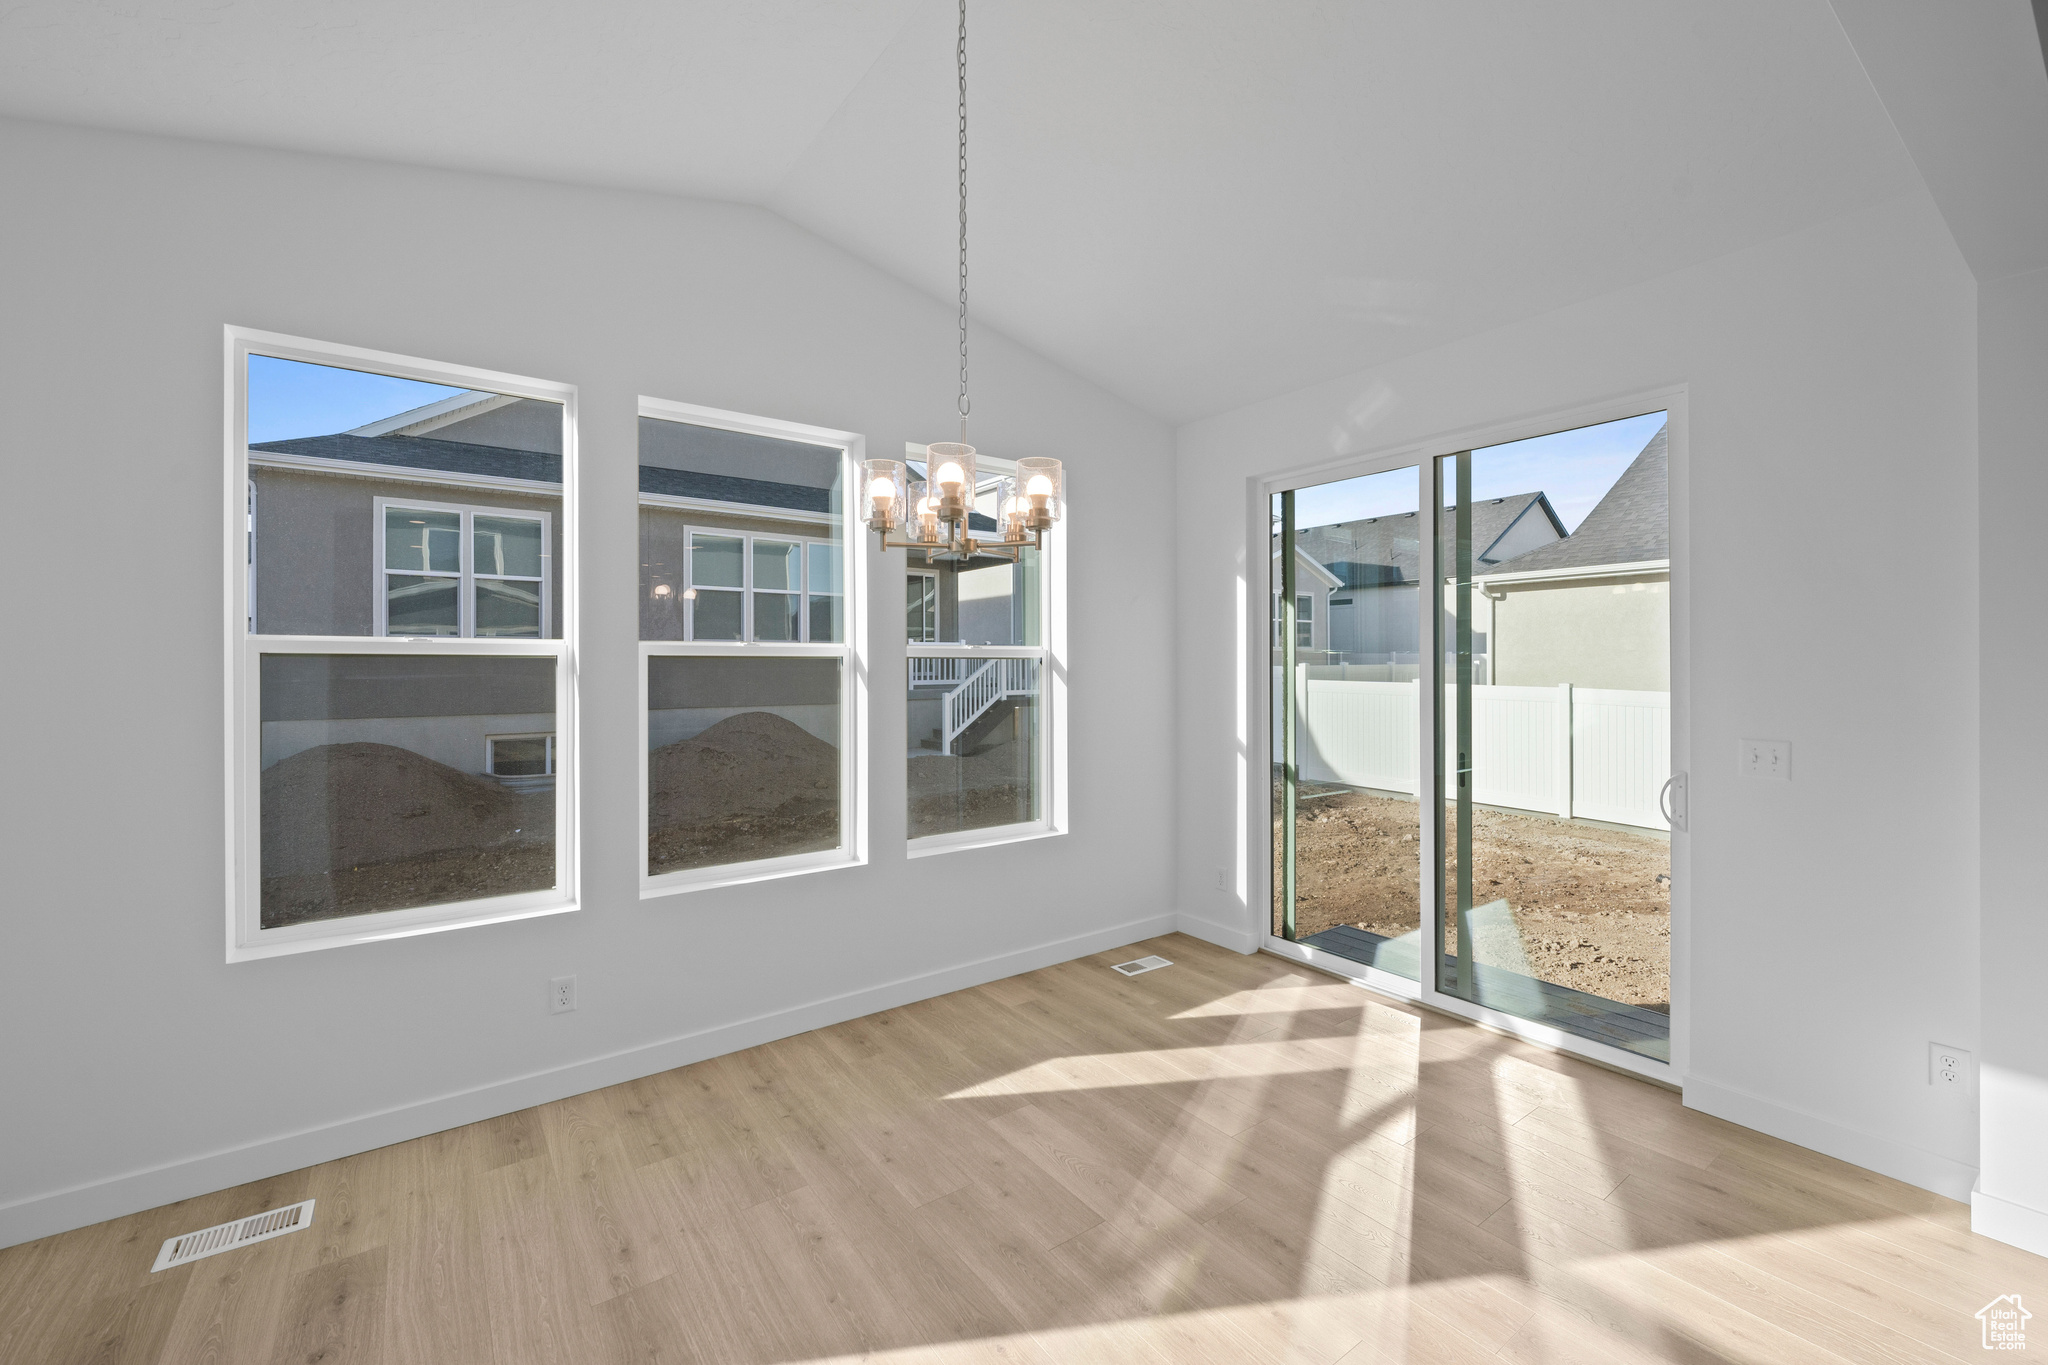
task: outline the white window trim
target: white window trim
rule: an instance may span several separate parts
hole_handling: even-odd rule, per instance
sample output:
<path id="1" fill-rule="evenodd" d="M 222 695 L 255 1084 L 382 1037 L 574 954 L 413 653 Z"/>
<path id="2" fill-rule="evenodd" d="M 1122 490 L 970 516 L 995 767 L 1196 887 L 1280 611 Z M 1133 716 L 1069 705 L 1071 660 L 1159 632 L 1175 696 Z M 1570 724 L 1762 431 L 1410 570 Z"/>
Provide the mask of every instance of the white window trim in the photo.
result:
<path id="1" fill-rule="evenodd" d="M 810 642 L 809 545 L 833 543 L 807 535 L 744 531 L 695 523 L 684 526 L 683 589 L 694 587 L 693 535 L 702 532 L 743 538 L 742 641 L 695 641 L 693 599 L 687 603 L 684 641 L 640 641 L 638 677 L 639 850 L 640 896 L 644 900 L 866 864 L 868 860 L 867 642 L 867 564 L 853 507 L 858 465 L 865 456 L 865 437 L 857 434 L 644 396 L 639 397 L 639 416 L 837 448 L 842 452 L 841 581 L 841 598 L 842 642 Z M 649 705 L 651 659 L 657 657 L 823 658 L 841 660 L 840 768 L 841 845 L 836 849 L 656 874 L 648 867 Z M 800 614 L 802 641 L 753 641 L 753 589 L 751 541 L 757 534 L 763 539 L 805 544 Z M 641 495 L 641 505 L 669 505 L 651 495 Z M 753 514 L 735 504 L 737 515 Z"/>
<path id="2" fill-rule="evenodd" d="M 443 503 L 381 495 L 373 498 L 373 553 L 375 633 L 380 637 L 410 639 L 441 638 L 520 638 L 475 636 L 475 586 L 478 581 L 534 581 L 527 577 L 478 574 L 475 570 L 473 522 L 478 515 L 540 522 L 542 546 L 539 633 L 546 639 L 552 624 L 553 551 L 552 546 L 553 519 L 547 511 Z M 387 508 L 459 514 L 459 569 L 453 573 L 389 568 L 386 561 L 385 516 Z M 416 576 L 453 577 L 458 580 L 458 637 L 390 636 L 388 621 L 388 576 L 395 573 Z"/>
<path id="3" fill-rule="evenodd" d="M 696 643 L 695 614 L 698 592 L 739 593 L 742 599 L 741 641 L 715 640 L 701 643 L 729 645 L 744 642 L 767 644 L 811 643 L 810 607 L 813 600 L 836 597 L 842 600 L 842 632 L 846 631 L 843 603 L 849 593 L 812 593 L 809 584 L 809 565 L 813 547 L 832 547 L 834 542 L 804 535 L 746 530 L 687 522 L 682 528 L 684 539 L 682 590 L 684 594 L 683 628 L 685 642 Z M 699 586 L 694 579 L 694 539 L 699 534 L 741 540 L 742 584 L 738 589 L 728 585 Z M 800 546 L 799 583 L 797 590 L 756 588 L 754 577 L 754 547 L 757 541 Z M 760 592 L 799 598 L 799 639 L 795 641 L 755 641 L 755 594 Z M 842 590 L 846 582 L 846 569 L 843 556 L 841 570 Z"/>
<path id="4" fill-rule="evenodd" d="M 579 627 L 577 607 L 577 389 L 571 385 L 229 325 L 224 328 L 225 575 L 224 610 L 226 865 L 226 961 L 237 962 L 575 911 L 579 907 L 580 831 L 575 660 Z M 564 603 L 559 639 L 254 635 L 247 628 L 253 572 L 248 562 L 247 358 L 255 354 L 556 402 L 563 406 L 562 562 L 555 567 Z M 551 658 L 556 673 L 556 883 L 545 890 L 345 917 L 270 929 L 260 928 L 260 661 L 266 653 Z M 382 573 L 381 541 L 373 565 Z"/>
<path id="5" fill-rule="evenodd" d="M 911 645 L 937 644 L 936 635 L 939 628 L 938 577 L 936 572 L 924 569 L 906 568 L 906 588 L 910 579 L 923 579 L 930 585 L 929 589 L 932 608 L 932 624 L 933 638 L 929 640 L 906 641 Z M 906 637 L 908 628 L 907 613 L 908 597 L 906 591 Z"/>
<path id="6" fill-rule="evenodd" d="M 500 776 L 495 769 L 495 747 L 499 741 L 527 739 L 543 739 L 547 741 L 544 760 L 545 766 L 542 776 L 556 776 L 555 732 L 513 732 L 493 734 L 485 736 L 485 756 L 483 772 L 488 776 Z"/>
<path id="7" fill-rule="evenodd" d="M 1066 733 L 1064 725 L 1067 696 L 1066 549 L 1072 526 L 1072 508 L 1068 504 L 1058 525 L 1046 537 L 1040 559 L 1039 646 L 1012 646 L 906 643 L 906 658 L 1037 658 L 1040 662 L 1039 734 L 1040 818 L 1029 822 L 948 832 L 908 840 L 906 856 L 913 859 L 1003 845 L 1064 834 L 1069 830 Z M 1014 461 L 977 453 L 977 476 L 1014 474 Z M 924 445 L 906 445 L 906 460 L 922 464 L 927 453 Z M 905 551 L 905 573 L 922 572 L 908 568 Z M 899 684 L 907 690 L 907 675 Z"/>

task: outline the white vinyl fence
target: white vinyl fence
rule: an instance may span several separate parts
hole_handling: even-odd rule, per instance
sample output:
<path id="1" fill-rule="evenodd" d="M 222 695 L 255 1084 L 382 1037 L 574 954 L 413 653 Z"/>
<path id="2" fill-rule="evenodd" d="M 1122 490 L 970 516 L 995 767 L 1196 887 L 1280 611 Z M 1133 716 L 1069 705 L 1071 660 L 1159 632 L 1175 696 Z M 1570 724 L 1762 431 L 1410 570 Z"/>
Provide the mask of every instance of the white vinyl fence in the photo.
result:
<path id="1" fill-rule="evenodd" d="M 1670 774 L 1669 693 L 1582 688 L 1567 684 L 1554 687 L 1474 686 L 1472 724 L 1474 799 L 1480 803 L 1666 830 L 1657 798 Z M 1300 778 L 1410 793 L 1418 791 L 1419 683 L 1334 681 L 1307 678 L 1305 668 L 1298 682 L 1300 713 L 1297 738 Z M 1446 686 L 1443 716 L 1447 738 L 1455 734 L 1456 687 Z M 1282 749 L 1277 703 L 1272 742 L 1276 762 Z M 1278 668 L 1273 672 L 1276 704 L 1281 682 Z"/>

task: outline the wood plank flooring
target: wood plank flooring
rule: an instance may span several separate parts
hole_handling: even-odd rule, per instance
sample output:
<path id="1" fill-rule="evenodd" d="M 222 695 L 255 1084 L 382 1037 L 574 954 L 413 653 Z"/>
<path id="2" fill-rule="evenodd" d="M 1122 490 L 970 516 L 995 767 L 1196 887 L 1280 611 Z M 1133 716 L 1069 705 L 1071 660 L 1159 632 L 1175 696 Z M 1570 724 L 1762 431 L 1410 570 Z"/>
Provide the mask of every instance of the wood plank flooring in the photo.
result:
<path id="1" fill-rule="evenodd" d="M 1966 1207 L 1682 1108 L 1673 1094 L 1364 992 L 1271 956 L 1242 957 L 1173 935 L 582 1096 L 0 1251 L 0 1360 L 12 1365 L 219 1365 L 870 1361 L 930 1363 L 1395 1362 L 1938 1362 L 1981 1358 L 1977 1309 L 2016 1292 L 2048 1323 L 2048 1262 L 1968 1232 Z M 319 1200 L 312 1229 L 152 1275 L 148 1269 L 164 1237 L 309 1197 Z M 1151 951 L 1177 965 L 1127 980 L 1107 966 Z"/>

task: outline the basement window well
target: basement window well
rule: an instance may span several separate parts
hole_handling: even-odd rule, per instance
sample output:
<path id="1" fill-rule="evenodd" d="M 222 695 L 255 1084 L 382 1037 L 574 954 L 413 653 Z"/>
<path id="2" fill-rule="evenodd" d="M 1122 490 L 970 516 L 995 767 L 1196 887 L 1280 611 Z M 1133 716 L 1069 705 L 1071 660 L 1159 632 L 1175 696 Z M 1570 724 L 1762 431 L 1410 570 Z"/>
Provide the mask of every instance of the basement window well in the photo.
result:
<path id="1" fill-rule="evenodd" d="M 574 391 L 571 386 L 230 327 L 227 546 L 230 731 L 228 956 L 231 961 L 574 909 L 573 646 Z"/>

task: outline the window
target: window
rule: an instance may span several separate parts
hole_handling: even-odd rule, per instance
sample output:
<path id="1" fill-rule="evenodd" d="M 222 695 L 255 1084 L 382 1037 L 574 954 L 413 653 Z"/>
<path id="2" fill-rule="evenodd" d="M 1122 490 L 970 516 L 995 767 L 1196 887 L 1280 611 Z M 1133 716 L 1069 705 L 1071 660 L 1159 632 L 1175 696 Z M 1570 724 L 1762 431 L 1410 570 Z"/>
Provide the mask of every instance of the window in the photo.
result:
<path id="1" fill-rule="evenodd" d="M 486 738 L 485 773 L 503 781 L 510 779 L 528 780 L 554 777 L 554 735 L 550 733 L 522 735 L 493 735 Z"/>
<path id="2" fill-rule="evenodd" d="M 1309 595 L 1297 595 L 1296 639 L 1298 647 L 1307 648 L 1313 646 L 1313 597 Z"/>
<path id="3" fill-rule="evenodd" d="M 938 580 L 936 574 L 911 571 L 906 574 L 907 598 L 907 639 L 909 643 L 932 643 L 938 640 Z"/>
<path id="4" fill-rule="evenodd" d="M 847 489 L 861 437 L 643 398 L 640 424 L 641 630 L 644 742 L 644 897 L 849 864 L 863 856 L 857 717 L 857 617 L 859 556 L 847 557 Z"/>
<path id="5" fill-rule="evenodd" d="M 549 634 L 549 514 L 379 498 L 375 502 L 381 545 L 378 634 L 404 637 L 541 638 Z"/>
<path id="6" fill-rule="evenodd" d="M 962 562 L 908 550 L 906 589 L 908 776 L 908 826 L 913 856 L 1058 831 L 1065 826 L 1058 786 L 1055 653 L 1047 642 L 1059 639 L 1057 572 L 1061 528 L 1048 538 L 1046 551 L 1025 548 L 1016 559 L 984 554 Z M 1014 466 L 982 454 L 972 529 L 994 534 L 997 490 Z M 923 478 L 922 447 L 908 451 L 914 478 Z"/>
<path id="7" fill-rule="evenodd" d="M 676 621 L 683 639 L 696 641 L 842 643 L 845 611 L 841 548 L 830 542 L 685 527 L 689 546 L 679 585 L 657 578 L 647 589 L 655 604 L 677 593 L 683 605 Z"/>
<path id="8" fill-rule="evenodd" d="M 230 328 L 233 429 L 228 433 L 231 635 L 239 642 L 228 680 L 233 711 L 228 958 L 236 960 L 575 909 L 573 783 L 556 783 L 574 767 L 571 649 L 562 529 L 574 454 L 573 387 Z"/>

